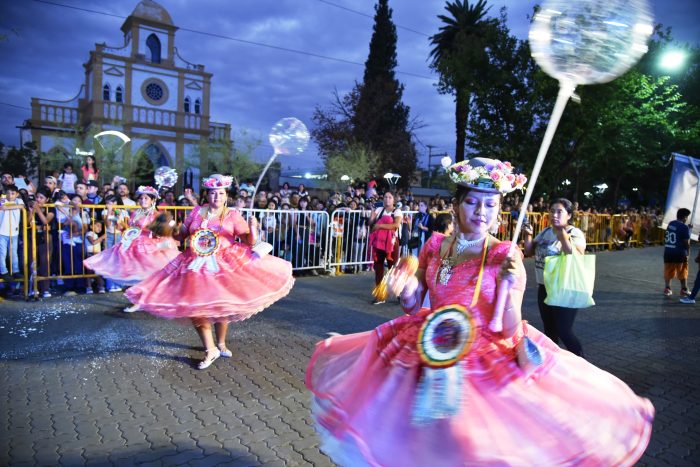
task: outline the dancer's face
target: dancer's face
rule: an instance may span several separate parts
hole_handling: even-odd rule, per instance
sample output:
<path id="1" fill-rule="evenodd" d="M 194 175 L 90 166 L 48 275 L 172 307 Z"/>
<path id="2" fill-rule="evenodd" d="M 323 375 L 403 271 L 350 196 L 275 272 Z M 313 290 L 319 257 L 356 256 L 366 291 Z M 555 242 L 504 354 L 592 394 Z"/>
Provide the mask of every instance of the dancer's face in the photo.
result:
<path id="1" fill-rule="evenodd" d="M 145 194 L 143 194 L 139 196 L 138 201 L 140 207 L 146 209 L 152 206 L 153 202 L 153 199 L 149 196 Z"/>
<path id="2" fill-rule="evenodd" d="M 497 220 L 501 205 L 501 195 L 497 193 L 488 193 L 477 191 L 470 191 L 464 197 L 461 203 L 456 207 L 455 211 L 457 223 L 460 233 L 486 235 Z"/>
<path id="3" fill-rule="evenodd" d="M 226 205 L 227 199 L 227 194 L 225 188 L 218 188 L 214 189 L 210 189 L 207 196 L 210 206 L 216 209 L 220 208 Z"/>

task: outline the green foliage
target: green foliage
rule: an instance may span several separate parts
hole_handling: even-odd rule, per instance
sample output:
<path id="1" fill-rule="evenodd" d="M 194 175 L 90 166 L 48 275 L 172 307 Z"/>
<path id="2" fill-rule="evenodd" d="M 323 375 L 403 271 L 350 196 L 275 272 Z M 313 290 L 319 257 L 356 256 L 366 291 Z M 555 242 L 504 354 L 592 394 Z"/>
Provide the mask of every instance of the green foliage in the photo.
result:
<path id="1" fill-rule="evenodd" d="M 207 153 L 208 165 L 208 172 L 213 173 L 231 174 L 241 181 L 249 178 L 256 179 L 262 169 L 262 165 L 252 160 L 252 156 L 255 150 L 260 146 L 261 142 L 259 139 L 252 137 L 247 131 L 240 131 L 232 141 L 222 141 L 216 142 L 202 146 L 200 150 Z"/>
<path id="2" fill-rule="evenodd" d="M 338 182 L 338 185 L 344 185 L 347 183 L 339 181 L 344 174 L 354 180 L 368 180 L 377 164 L 377 154 L 367 147 L 360 144 L 351 144 L 345 149 L 331 154 L 326 160 L 326 168 L 328 176 L 328 180 Z"/>
<path id="3" fill-rule="evenodd" d="M 39 164 L 39 158 L 36 152 L 37 147 L 35 143 L 31 142 L 27 142 L 20 149 L 14 146 L 7 148 L 7 152 L 2 159 L 1 167 L 3 172 L 8 172 L 14 175 L 24 175 L 31 176 L 37 172 Z M 0 153 L 4 153 L 5 149 L 4 144 L 0 141 Z"/>

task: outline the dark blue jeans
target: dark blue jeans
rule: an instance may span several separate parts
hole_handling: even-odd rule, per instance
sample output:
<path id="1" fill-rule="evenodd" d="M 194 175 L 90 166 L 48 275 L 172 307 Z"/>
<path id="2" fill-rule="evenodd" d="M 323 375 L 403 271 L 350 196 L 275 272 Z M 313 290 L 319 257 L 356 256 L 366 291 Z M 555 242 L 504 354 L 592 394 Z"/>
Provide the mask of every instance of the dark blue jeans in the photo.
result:
<path id="1" fill-rule="evenodd" d="M 695 299 L 697 295 L 700 290 L 700 269 L 698 269 L 694 283 L 693 288 L 688 298 Z"/>
<path id="2" fill-rule="evenodd" d="M 554 342 L 558 344 L 559 338 L 564 343 L 565 348 L 576 355 L 583 357 L 582 347 L 578 339 L 574 334 L 572 329 L 578 309 L 546 305 L 544 301 L 547 295 L 545 286 L 540 284 L 538 290 L 538 302 L 540 314 L 544 325 L 544 333 Z"/>

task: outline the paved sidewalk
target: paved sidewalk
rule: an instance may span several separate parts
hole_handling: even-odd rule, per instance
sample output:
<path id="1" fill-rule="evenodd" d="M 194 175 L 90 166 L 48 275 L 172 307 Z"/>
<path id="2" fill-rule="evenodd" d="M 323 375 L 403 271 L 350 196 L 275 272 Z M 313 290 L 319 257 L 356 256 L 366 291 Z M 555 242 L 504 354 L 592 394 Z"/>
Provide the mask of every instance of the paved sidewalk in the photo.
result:
<path id="1" fill-rule="evenodd" d="M 144 313 L 125 314 L 120 311 L 128 302 L 119 294 L 54 298 L 39 302 L 7 301 L 0 303 L 0 465 L 229 465 L 238 466 L 333 465 L 319 450 L 309 413 L 309 397 L 303 382 L 305 368 L 315 343 L 331 332 L 349 333 L 367 330 L 401 313 L 396 303 L 370 306 L 371 274 L 300 278 L 289 297 L 257 316 L 230 329 L 228 341 L 234 358 L 217 360 L 208 370 L 198 371 L 193 366 L 203 353 L 194 329 L 187 325 L 156 319 Z M 575 327 L 590 361 L 626 381 L 639 394 L 651 398 L 657 411 L 651 443 L 639 465 L 662 466 L 700 465 L 700 305 L 679 305 L 677 284 L 671 298 L 662 296 L 662 250 L 658 247 L 597 254 L 596 307 L 580 312 Z M 541 329 L 536 306 L 532 261 L 527 260 L 530 275 L 524 317 Z"/>

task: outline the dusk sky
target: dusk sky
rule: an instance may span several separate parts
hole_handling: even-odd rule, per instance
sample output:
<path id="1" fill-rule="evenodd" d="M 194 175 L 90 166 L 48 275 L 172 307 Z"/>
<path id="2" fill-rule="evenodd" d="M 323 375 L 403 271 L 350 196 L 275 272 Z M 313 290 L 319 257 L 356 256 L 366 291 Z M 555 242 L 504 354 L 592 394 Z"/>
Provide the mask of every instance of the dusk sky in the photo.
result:
<path id="1" fill-rule="evenodd" d="M 266 139 L 270 128 L 281 117 L 295 116 L 311 127 L 311 116 L 316 106 L 329 107 L 334 88 L 344 95 L 362 76 L 373 26 L 374 0 L 158 0 L 168 10 L 177 28 L 175 44 L 184 60 L 205 65 L 205 70 L 212 74 L 211 120 L 232 123 L 234 138 L 243 131 L 264 142 L 256 151 L 256 159 L 262 162 L 273 152 Z M 30 116 L 31 97 L 66 100 L 75 96 L 84 80 L 83 66 L 96 42 L 118 47 L 123 45 L 122 23 L 138 4 L 137 0 L 118 1 L 84 0 L 30 1 L 0 0 L 0 34 L 7 35 L 7 40 L 0 42 L 0 55 L 3 65 L 0 74 L 0 141 L 7 145 L 19 145 L 19 125 Z M 404 102 L 425 125 L 417 134 L 420 165 L 427 166 L 427 145 L 434 146 L 433 153 L 454 152 L 454 107 L 451 96 L 439 95 L 435 87 L 436 77 L 428 67 L 429 36 L 437 32 L 440 25 L 437 15 L 443 13 L 445 0 L 390 0 L 398 35 L 398 79 L 405 85 Z M 700 43 L 700 0 L 653 0 L 654 20 L 672 28 L 674 37 L 681 42 Z M 527 38 L 527 16 L 536 2 L 525 0 L 489 1 L 491 15 L 496 16 L 501 5 L 507 6 L 510 30 L 520 38 Z M 284 166 L 304 171 L 322 165 L 312 144 L 302 155 L 283 161 Z M 298 51 L 276 49 L 252 43 L 264 44 Z"/>

